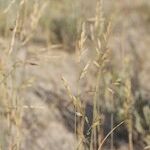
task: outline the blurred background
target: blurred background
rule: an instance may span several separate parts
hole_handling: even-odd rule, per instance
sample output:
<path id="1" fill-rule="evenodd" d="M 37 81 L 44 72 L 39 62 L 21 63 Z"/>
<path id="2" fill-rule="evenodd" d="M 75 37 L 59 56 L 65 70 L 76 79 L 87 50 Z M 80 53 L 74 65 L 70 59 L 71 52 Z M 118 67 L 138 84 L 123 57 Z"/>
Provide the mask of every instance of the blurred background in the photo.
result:
<path id="1" fill-rule="evenodd" d="M 118 0 L 114 1 L 108 0 L 78 0 L 74 1 L 70 0 L 0 0 L 0 129 L 0 149 L 5 150 L 9 149 L 24 150 L 71 150 L 75 149 L 80 150 L 86 149 L 93 150 L 111 149 L 112 150 L 137 150 L 150 149 L 150 75 L 150 66 L 149 62 L 150 58 L 150 0 Z"/>

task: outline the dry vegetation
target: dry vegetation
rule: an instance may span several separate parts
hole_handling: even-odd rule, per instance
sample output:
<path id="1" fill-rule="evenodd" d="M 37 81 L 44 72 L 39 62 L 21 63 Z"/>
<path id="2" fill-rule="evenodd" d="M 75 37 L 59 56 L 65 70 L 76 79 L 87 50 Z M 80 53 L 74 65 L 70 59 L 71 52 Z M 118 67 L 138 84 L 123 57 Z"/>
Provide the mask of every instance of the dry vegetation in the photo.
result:
<path id="1" fill-rule="evenodd" d="M 149 65 L 150 54 L 149 50 L 150 46 L 150 0 L 123 0 L 110 1 L 108 0 L 78 0 L 74 1 L 68 0 L 0 0 L 0 129 L 0 150 L 61 150 L 87 150 L 85 149 L 94 150 L 118 150 L 137 150 L 150 149 L 150 75 L 150 63 Z"/>

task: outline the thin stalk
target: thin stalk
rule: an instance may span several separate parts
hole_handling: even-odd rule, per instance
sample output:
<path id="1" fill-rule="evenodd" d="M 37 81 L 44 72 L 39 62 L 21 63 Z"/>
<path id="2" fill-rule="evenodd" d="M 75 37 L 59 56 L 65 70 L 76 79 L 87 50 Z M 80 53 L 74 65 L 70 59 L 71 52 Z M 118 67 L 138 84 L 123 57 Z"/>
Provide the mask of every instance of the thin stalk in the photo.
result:
<path id="1" fill-rule="evenodd" d="M 112 133 L 113 132 L 126 121 L 123 121 L 120 123 L 111 130 L 105 137 L 102 141 L 100 145 L 99 146 L 98 150 L 102 150 L 101 149 L 103 145 L 107 139 Z"/>

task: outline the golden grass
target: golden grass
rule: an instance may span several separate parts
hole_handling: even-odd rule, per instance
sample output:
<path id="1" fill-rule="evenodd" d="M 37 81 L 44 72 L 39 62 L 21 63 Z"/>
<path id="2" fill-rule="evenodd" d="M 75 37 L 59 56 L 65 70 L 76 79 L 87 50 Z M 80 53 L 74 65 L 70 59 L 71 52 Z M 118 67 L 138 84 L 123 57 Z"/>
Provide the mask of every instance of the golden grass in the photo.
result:
<path id="1" fill-rule="evenodd" d="M 135 149 L 137 142 L 135 133 L 140 134 L 142 138 L 140 139 L 145 149 L 149 149 L 149 134 L 145 131 L 149 132 L 149 103 L 147 102 L 147 109 L 145 109 L 145 105 L 139 106 L 135 104 L 143 99 L 140 96 L 137 98 L 134 90 L 132 70 L 132 61 L 128 61 L 135 53 L 129 54 L 132 56 L 126 56 L 118 66 L 122 64 L 123 69 L 118 70 L 117 66 L 114 66 L 116 60 L 114 60 L 113 53 L 112 49 L 109 45 L 110 39 L 113 35 L 113 17 L 118 14 L 106 16 L 104 9 L 104 0 L 98 0 L 95 6 L 95 10 L 91 10 L 91 14 L 87 11 L 83 12 L 80 7 L 84 6 L 82 1 L 75 2 L 71 5 L 71 1 L 56 2 L 52 1 L 52 4 L 47 0 L 43 2 L 37 0 L 33 1 L 23 0 L 17 1 L 13 0 L 8 2 L 6 7 L 0 9 L 0 22 L 0 31 L 3 35 L 1 38 L 5 40 L 6 42 L 5 46 L 0 47 L 0 107 L 2 126 L 4 126 L 0 135 L 0 149 L 14 149 L 18 150 L 22 149 L 22 139 L 25 138 L 23 134 L 23 128 L 24 123 L 23 116 L 25 109 L 44 109 L 43 106 L 32 105 L 30 106 L 26 105 L 24 99 L 23 94 L 28 87 L 31 87 L 34 82 L 33 78 L 27 79 L 27 65 L 36 66 L 40 66 L 38 62 L 33 63 L 28 62 L 28 58 L 31 53 L 26 50 L 27 47 L 39 43 L 34 43 L 34 38 L 41 39 L 46 42 L 41 42 L 42 47 L 47 50 L 43 50 L 47 55 L 49 48 L 56 47 L 60 45 L 74 45 L 72 52 L 77 53 L 77 65 L 79 69 L 79 73 L 77 79 L 76 94 L 73 93 L 68 81 L 62 76 L 62 81 L 66 92 L 64 97 L 68 97 L 70 100 L 69 104 L 73 104 L 74 120 L 74 134 L 76 138 L 74 149 L 81 150 L 87 149 L 94 150 L 101 150 L 107 146 L 112 150 L 115 149 L 115 143 L 117 143 L 115 136 L 115 131 L 123 126 L 123 128 L 128 135 L 128 149 L 131 150 Z M 89 92 L 93 94 L 90 98 L 89 93 L 86 94 L 86 98 L 82 98 L 81 85 L 85 82 L 90 90 Z M 92 123 L 90 123 L 86 110 L 86 106 L 89 102 L 92 106 Z M 107 120 L 106 111 L 110 116 L 109 132 L 105 135 L 105 120 Z M 55 14 L 58 21 L 51 22 L 56 18 L 51 13 L 50 8 L 51 4 L 53 6 L 57 6 L 58 10 L 51 12 Z M 50 39 L 54 34 L 58 39 L 54 38 L 59 44 L 54 46 Z M 76 9 L 80 8 L 78 14 L 71 12 L 72 8 Z M 17 8 L 12 15 L 14 17 L 9 19 L 9 15 L 14 8 Z M 86 2 L 85 7 L 90 7 L 90 1 Z M 52 31 L 52 24 L 56 26 L 55 31 Z M 34 57 L 37 58 L 38 53 L 33 50 L 35 55 Z M 88 124 L 88 128 L 85 132 L 85 124 Z M 129 42 L 133 50 L 132 42 Z M 136 92 L 140 93 L 139 88 Z M 39 53 L 39 57 L 43 58 Z M 64 17 L 61 13 L 64 12 Z M 86 88 L 86 84 L 83 88 L 82 89 Z M 73 7 L 75 3 L 76 8 Z M 127 62 L 123 63 L 125 59 Z M 74 37 L 77 38 L 73 41 Z M 57 82 L 56 86 L 59 86 Z"/>

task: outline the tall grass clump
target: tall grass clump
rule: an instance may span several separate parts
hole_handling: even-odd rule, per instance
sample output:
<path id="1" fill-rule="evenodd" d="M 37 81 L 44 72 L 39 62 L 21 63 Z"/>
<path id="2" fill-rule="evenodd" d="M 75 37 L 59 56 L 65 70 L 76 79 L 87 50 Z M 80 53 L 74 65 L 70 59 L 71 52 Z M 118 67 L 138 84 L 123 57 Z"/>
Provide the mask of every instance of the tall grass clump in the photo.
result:
<path id="1" fill-rule="evenodd" d="M 91 90 L 92 96 L 90 100 L 86 100 L 81 98 L 82 93 L 77 86 L 78 93 L 77 97 L 72 95 L 70 90 L 68 90 L 68 84 L 65 86 L 73 102 L 75 110 L 75 134 L 80 143 L 77 143 L 76 149 L 84 149 L 87 147 L 91 150 L 102 149 L 102 147 L 107 138 L 111 135 L 111 149 L 113 149 L 113 131 L 123 123 L 122 121 L 118 126 L 114 126 L 113 121 L 113 114 L 111 121 L 111 129 L 106 138 L 103 135 L 103 123 L 104 119 L 103 110 L 105 107 L 106 101 L 105 96 L 108 91 L 112 94 L 111 99 L 111 107 L 115 107 L 113 103 L 114 103 L 113 94 L 114 93 L 113 89 L 109 88 L 109 85 L 106 80 L 106 76 L 112 78 L 113 75 L 110 69 L 108 69 L 110 65 L 110 54 L 111 52 L 108 46 L 109 37 L 111 33 L 111 22 L 105 20 L 103 9 L 103 1 L 101 0 L 97 2 L 96 15 L 92 18 L 86 19 L 86 21 L 82 24 L 82 28 L 81 35 L 78 45 L 77 53 L 79 62 L 81 66 L 81 71 L 79 77 L 78 84 L 81 84 L 83 80 L 86 80 L 86 76 L 88 76 L 90 71 L 93 75 L 96 80 Z M 87 102 L 91 104 L 93 108 L 92 112 L 92 116 L 90 119 L 87 115 L 86 108 Z M 114 111 L 114 108 L 111 109 Z M 116 82 L 118 81 L 113 81 Z M 92 117 L 92 121 L 91 120 Z"/>
<path id="2" fill-rule="evenodd" d="M 26 65 L 29 65 L 26 59 L 26 53 L 25 47 L 32 38 L 35 31 L 37 27 L 43 11 L 47 5 L 47 1 L 41 4 L 39 1 L 34 1 L 33 6 L 33 10 L 28 12 L 29 1 L 25 0 L 21 0 L 20 3 L 14 0 L 7 4 L 9 5 L 2 11 L 1 9 L 0 19 L 6 18 L 3 20 L 5 26 L 3 32 L 4 38 L 8 40 L 7 47 L 1 49 L 0 56 L 0 91 L 1 89 L 0 96 L 0 107 L 2 126 L 1 134 L 0 139 L 1 137 L 0 148 L 3 149 L 13 149 L 20 150 L 21 148 L 22 134 L 23 130 L 22 125 L 23 120 L 22 120 L 24 109 L 29 108 L 28 106 L 24 105 L 24 99 L 22 95 L 26 88 L 32 84 L 31 79 L 26 79 Z M 10 27 L 11 17 L 8 23 L 6 17 L 7 18 L 9 13 L 13 10 L 15 6 L 17 8 L 13 15 L 17 15 L 12 17 L 15 18 L 14 24 Z"/>
<path id="3" fill-rule="evenodd" d="M 120 21 L 120 15 L 116 14 L 121 12 L 122 7 L 126 15 L 139 9 L 144 13 L 148 14 L 148 8 L 143 12 L 143 8 L 136 8 L 136 9 L 125 6 L 125 9 L 120 3 L 114 2 L 114 5 L 120 12 L 108 7 L 111 12 L 105 14 L 104 3 L 111 4 L 111 2 L 101 0 L 97 0 L 97 4 L 88 0 L 85 2 L 82 0 L 73 1 L 67 0 L 53 0 L 50 2 L 47 0 L 43 1 L 37 0 L 20 0 L 0 1 L 0 93 L 0 126 L 2 130 L 0 132 L 0 149 L 14 149 L 18 150 L 22 149 L 22 141 L 29 137 L 24 137 L 23 128 L 27 123 L 24 119 L 24 109 L 40 109 L 38 107 L 25 105 L 26 101 L 31 92 L 36 98 L 40 97 L 40 101 L 46 106 L 51 103 L 58 103 L 55 108 L 59 109 L 61 118 L 64 122 L 68 106 L 70 115 L 68 120 L 73 124 L 74 135 L 76 138 L 74 145 L 74 149 L 81 150 L 87 149 L 92 150 L 97 150 L 108 149 L 113 150 L 121 145 L 123 140 L 123 145 L 128 145 L 129 150 L 135 149 L 141 144 L 144 149 L 149 149 L 150 142 L 150 136 L 149 132 L 150 126 L 150 121 L 149 117 L 150 113 L 149 104 L 148 100 L 143 98 L 139 80 L 140 68 L 142 61 L 135 51 L 134 41 L 138 39 L 133 40 L 127 37 L 127 43 L 131 48 L 131 53 L 123 51 L 123 57 L 118 59 L 114 55 L 120 56 L 120 52 L 115 49 L 114 52 L 110 45 L 117 44 L 120 39 L 115 43 L 116 35 L 123 36 L 119 33 L 122 28 L 121 23 L 115 24 L 120 25 L 117 29 L 113 30 L 113 22 L 115 19 Z M 58 72 L 65 73 L 69 76 L 73 76 L 70 81 L 75 80 L 77 86 L 73 86 L 73 91 L 68 81 L 62 76 L 63 87 L 59 84 L 58 76 L 55 76 Z M 33 77 L 29 75 L 35 75 L 39 80 L 35 85 L 35 89 L 30 89 L 29 93 L 25 90 L 34 83 Z M 60 53 L 65 55 L 59 59 L 56 64 L 51 60 L 51 56 Z M 36 70 L 32 70 L 28 65 L 36 66 L 41 63 L 42 65 Z M 48 120 L 45 120 L 45 125 L 42 124 L 39 132 L 42 132 Z M 71 101 L 64 107 L 63 102 L 68 99 Z M 59 71 L 55 74 L 55 67 L 61 67 Z M 46 74 L 49 68 L 54 68 Z M 75 69 L 77 75 L 72 75 Z M 137 20 L 133 15 L 133 22 Z M 42 140 L 49 140 L 42 136 Z M 40 50 L 40 54 L 37 54 L 37 49 Z M 50 56 L 43 57 L 41 56 L 50 54 Z M 66 60 L 66 62 L 61 61 L 62 58 Z M 32 62 L 32 58 L 38 61 Z M 65 96 L 64 93 L 64 86 L 66 90 Z M 51 112 L 48 107 L 47 113 Z M 75 55 L 77 53 L 77 62 Z M 113 43 L 109 44 L 112 39 Z M 119 45 L 115 46 L 119 49 Z M 54 77 L 50 75 L 54 73 Z M 38 93 L 43 92 L 41 95 Z M 1 37 L 3 40 L 1 43 Z M 148 20 L 148 15 L 146 17 Z"/>
<path id="4" fill-rule="evenodd" d="M 128 66 L 122 65 L 123 69 L 119 72 L 113 65 L 113 57 L 110 46 L 108 48 L 109 38 L 111 35 L 111 28 L 112 20 L 108 21 L 105 17 L 103 9 L 103 1 L 97 1 L 96 15 L 92 18 L 88 18 L 83 22 L 82 27 L 81 36 L 76 51 L 78 55 L 78 59 L 80 64 L 81 70 L 79 77 L 78 84 L 80 84 L 85 80 L 89 82 L 86 77 L 89 76 L 90 73 L 94 75 L 95 80 L 93 87 L 91 88 L 92 98 L 90 96 L 90 100 L 83 99 L 81 98 L 82 92 L 78 88 L 78 96 L 70 96 L 77 102 L 74 103 L 75 117 L 75 134 L 79 142 L 77 145 L 77 149 L 83 149 L 87 147 L 91 150 L 102 149 L 103 146 L 105 146 L 105 142 L 108 141 L 106 145 L 110 144 L 110 149 L 114 149 L 116 141 L 115 136 L 116 138 L 115 130 L 119 128 L 125 131 L 124 136 L 128 135 L 128 146 L 130 150 L 134 150 L 134 140 L 135 126 L 133 122 L 136 118 L 135 114 L 136 112 L 135 99 L 132 88 L 133 90 L 132 76 L 130 73 L 133 68 L 129 65 L 133 64 L 130 62 L 126 64 Z M 92 112 L 92 121 L 87 117 L 86 106 L 88 102 L 93 106 Z M 108 132 L 104 134 L 105 130 L 105 123 L 106 119 L 109 123 L 110 128 Z M 129 59 L 127 55 L 124 59 Z M 108 113 L 109 117 L 105 114 Z M 86 96 L 88 97 L 89 92 Z M 86 126 L 88 123 L 88 127 Z"/>

